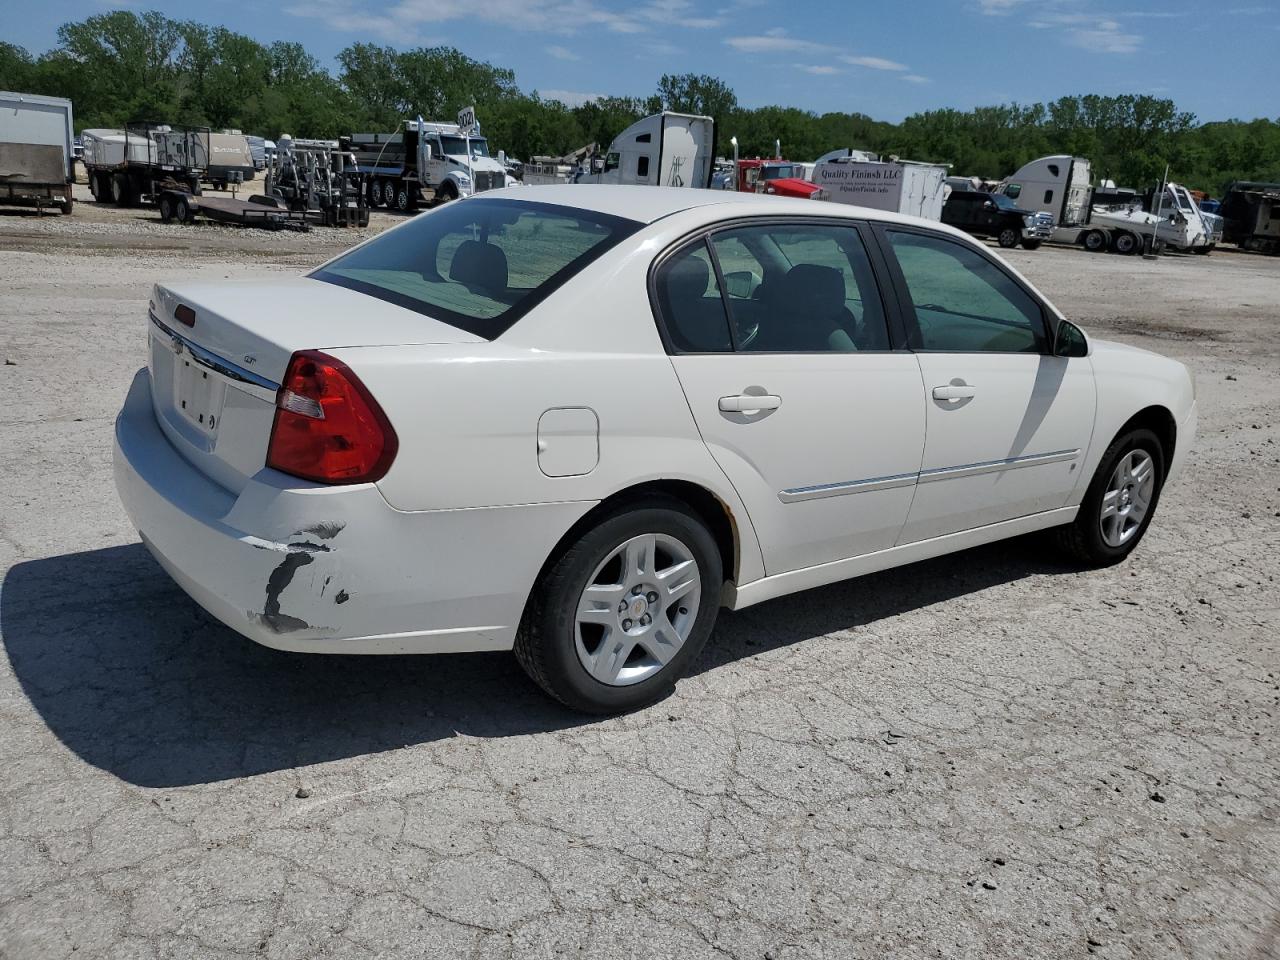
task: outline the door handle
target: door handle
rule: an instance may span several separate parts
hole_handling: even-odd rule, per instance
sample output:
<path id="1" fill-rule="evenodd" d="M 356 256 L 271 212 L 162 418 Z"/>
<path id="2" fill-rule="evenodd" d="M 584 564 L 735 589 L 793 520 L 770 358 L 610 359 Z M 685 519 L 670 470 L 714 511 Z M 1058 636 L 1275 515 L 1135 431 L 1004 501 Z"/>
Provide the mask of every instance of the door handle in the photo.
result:
<path id="1" fill-rule="evenodd" d="M 932 391 L 933 399 L 953 401 L 972 398 L 976 395 L 976 388 L 970 385 L 958 384 L 950 384 L 942 386 L 935 386 Z"/>
<path id="2" fill-rule="evenodd" d="M 723 412 L 758 412 L 779 409 L 781 402 L 781 397 L 774 395 L 761 395 L 741 394 L 732 396 L 721 397 L 718 402 L 719 410 Z"/>

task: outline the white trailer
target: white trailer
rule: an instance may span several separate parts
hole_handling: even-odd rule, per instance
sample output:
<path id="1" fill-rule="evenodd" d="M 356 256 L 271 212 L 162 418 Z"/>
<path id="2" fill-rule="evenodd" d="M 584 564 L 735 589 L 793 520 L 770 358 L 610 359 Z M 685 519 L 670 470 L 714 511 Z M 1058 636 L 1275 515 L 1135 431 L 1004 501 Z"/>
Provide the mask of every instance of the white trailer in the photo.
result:
<path id="1" fill-rule="evenodd" d="M 72 104 L 68 99 L 4 91 L 0 93 L 0 203 L 36 207 L 39 212 L 44 206 L 56 206 L 65 214 L 71 214 L 73 207 L 72 186 L 74 182 L 74 144 Z"/>
<path id="2" fill-rule="evenodd" d="M 619 134 L 610 145 L 605 156 L 602 170 L 585 174 L 578 182 L 710 188 L 715 162 L 715 124 L 712 117 L 663 112 L 639 120 Z"/>
<path id="3" fill-rule="evenodd" d="M 882 161 L 866 161 L 853 156 L 837 157 L 818 162 L 812 181 L 826 192 L 829 201 L 907 214 L 933 220 L 940 220 L 946 192 L 947 167 L 941 165 L 898 160 Z"/>

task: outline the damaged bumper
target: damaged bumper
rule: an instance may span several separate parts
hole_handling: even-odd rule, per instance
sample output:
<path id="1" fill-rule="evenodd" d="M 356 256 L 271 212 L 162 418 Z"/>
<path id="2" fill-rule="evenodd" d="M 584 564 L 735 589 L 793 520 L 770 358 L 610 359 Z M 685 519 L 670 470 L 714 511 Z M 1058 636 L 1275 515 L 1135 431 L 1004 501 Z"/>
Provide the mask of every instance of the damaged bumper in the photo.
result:
<path id="1" fill-rule="evenodd" d="M 157 425 L 150 398 L 150 376 L 144 369 L 135 378 L 115 427 L 114 473 L 121 501 L 144 543 L 167 573 L 211 615 L 246 637 L 272 648 L 302 652 L 357 653 L 429 653 L 511 649 L 527 592 L 547 554 L 535 528 L 551 528 L 564 519 L 542 513 L 569 505 L 405 513 L 391 508 L 374 485 L 328 486 L 312 484 L 263 468 L 236 495 L 213 482 L 178 453 Z"/>

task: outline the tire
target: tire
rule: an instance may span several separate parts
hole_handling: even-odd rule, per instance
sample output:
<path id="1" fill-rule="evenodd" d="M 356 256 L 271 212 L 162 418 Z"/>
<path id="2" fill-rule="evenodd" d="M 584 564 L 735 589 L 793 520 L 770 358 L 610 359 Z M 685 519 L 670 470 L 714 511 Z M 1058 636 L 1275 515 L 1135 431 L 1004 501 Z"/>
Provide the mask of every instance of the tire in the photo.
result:
<path id="1" fill-rule="evenodd" d="M 121 207 L 129 207 L 131 201 L 130 192 L 128 184 L 124 177 L 119 174 L 111 178 L 111 197 L 116 206 Z"/>
<path id="2" fill-rule="evenodd" d="M 74 205 L 74 199 L 68 198 L 63 201 L 60 205 L 60 211 L 62 215 L 69 216 L 73 213 Z"/>
<path id="3" fill-rule="evenodd" d="M 1108 239 L 1106 234 L 1099 230 L 1092 230 L 1086 232 L 1080 240 L 1086 249 L 1091 252 L 1102 252 L 1106 250 L 1108 246 Z"/>
<path id="4" fill-rule="evenodd" d="M 188 200 L 184 196 L 179 196 L 174 203 L 174 215 L 180 222 L 189 223 L 194 221 L 194 213 Z"/>
<path id="5" fill-rule="evenodd" d="M 613 714 L 641 708 L 667 696 L 706 643 L 717 616 L 723 575 L 720 551 L 704 523 L 681 501 L 661 495 L 628 504 L 594 524 L 546 567 L 532 591 L 515 642 L 515 654 L 526 672 L 544 691 L 570 709 L 591 714 Z M 656 591 L 671 589 L 656 573 L 690 559 L 697 574 L 677 581 L 686 589 L 663 600 Z M 647 574 L 629 574 L 622 556 L 649 557 Z M 594 586 L 601 599 L 590 601 L 585 592 Z M 589 609 L 589 614 L 580 621 L 579 612 Z"/>
<path id="6" fill-rule="evenodd" d="M 369 189 L 369 199 L 371 207 L 379 207 L 382 203 L 382 190 L 381 181 L 375 179 L 370 182 Z"/>
<path id="7" fill-rule="evenodd" d="M 1036 250 L 1041 246 L 1043 241 L 1036 239 L 1024 239 L 1022 242 L 1022 247 L 1027 250 L 1032 251 Z"/>
<path id="8" fill-rule="evenodd" d="M 436 197 L 435 201 L 437 205 L 458 199 L 459 196 L 456 185 L 450 181 L 446 181 L 436 192 Z"/>
<path id="9" fill-rule="evenodd" d="M 396 209 L 403 212 L 409 211 L 412 206 L 410 194 L 407 184 L 401 183 L 394 195 Z"/>
<path id="10" fill-rule="evenodd" d="M 88 178 L 88 188 L 95 202 L 100 202 L 99 179 L 96 173 L 90 171 Z"/>
<path id="11" fill-rule="evenodd" d="M 997 242 L 1001 248 L 1010 249 L 1017 247 L 1021 239 L 1021 231 L 1011 227 L 1006 227 L 1001 230 L 997 236 Z"/>
<path id="12" fill-rule="evenodd" d="M 1142 244 L 1135 235 L 1126 231 L 1122 231 L 1115 236 L 1113 243 L 1113 248 L 1116 253 L 1123 255 L 1131 255 L 1140 252 Z"/>
<path id="13" fill-rule="evenodd" d="M 1145 533 L 1157 508 L 1165 474 L 1165 452 L 1158 437 L 1149 429 L 1139 428 L 1120 435 L 1105 451 L 1074 521 L 1058 531 L 1059 546 L 1071 558 L 1089 567 L 1105 567 L 1121 562 L 1135 549 Z M 1139 465 L 1142 457 L 1146 458 L 1150 475 L 1133 487 L 1119 510 L 1111 510 L 1118 497 L 1113 494 L 1121 464 Z M 1140 516 L 1134 518 L 1138 505 L 1146 501 Z M 1109 514 L 1103 516 L 1104 506 Z"/>
<path id="14" fill-rule="evenodd" d="M 167 195 L 162 195 L 159 200 L 159 211 L 162 222 L 169 223 L 173 220 L 174 212 L 172 199 Z"/>

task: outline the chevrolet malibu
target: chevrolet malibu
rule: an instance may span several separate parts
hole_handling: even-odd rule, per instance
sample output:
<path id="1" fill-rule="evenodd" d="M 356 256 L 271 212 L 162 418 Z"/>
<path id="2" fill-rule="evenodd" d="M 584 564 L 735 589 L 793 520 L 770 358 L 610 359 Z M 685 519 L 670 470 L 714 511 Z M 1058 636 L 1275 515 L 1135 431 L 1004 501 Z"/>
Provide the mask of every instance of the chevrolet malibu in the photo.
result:
<path id="1" fill-rule="evenodd" d="M 962 233 L 933 222 L 840 205 L 712 191 L 585 185 L 489 192 L 421 215 L 354 248 L 299 279 L 157 285 L 150 304 L 146 367 L 136 374 L 115 427 L 115 479 L 125 508 L 157 562 L 210 614 L 253 641 L 291 652 L 399 654 L 512 649 L 537 684 L 569 707 L 598 713 L 634 709 L 665 695 L 702 649 L 721 606 L 736 610 L 796 591 L 1050 527 L 1077 562 L 1100 566 L 1123 561 L 1150 525 L 1163 487 L 1180 471 L 1196 429 L 1196 398 L 1189 371 L 1171 359 L 1086 336 L 1006 262 Z"/>

